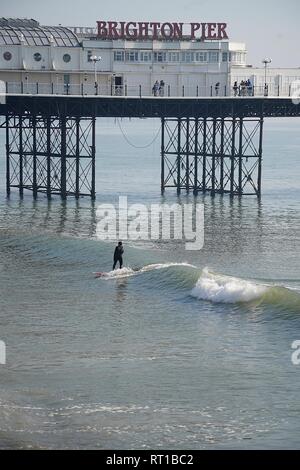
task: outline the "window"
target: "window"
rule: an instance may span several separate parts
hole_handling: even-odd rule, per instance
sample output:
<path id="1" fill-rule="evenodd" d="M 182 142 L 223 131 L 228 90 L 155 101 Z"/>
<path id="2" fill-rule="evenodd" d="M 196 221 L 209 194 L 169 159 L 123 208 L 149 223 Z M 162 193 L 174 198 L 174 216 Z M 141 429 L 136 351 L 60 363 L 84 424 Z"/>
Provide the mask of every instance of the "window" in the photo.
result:
<path id="1" fill-rule="evenodd" d="M 231 55 L 232 62 L 236 63 L 240 63 L 244 61 L 244 55 L 242 53 L 238 52 L 232 52 Z"/>
<path id="2" fill-rule="evenodd" d="M 209 52 L 209 62 L 212 63 L 218 63 L 219 61 L 219 53 L 217 52 Z"/>
<path id="3" fill-rule="evenodd" d="M 64 54 L 63 56 L 63 60 L 65 63 L 69 63 L 71 60 L 71 56 L 68 54 Z"/>
<path id="4" fill-rule="evenodd" d="M 144 51 L 140 52 L 140 60 L 143 62 L 151 62 L 152 60 L 152 53 L 147 51 Z"/>
<path id="5" fill-rule="evenodd" d="M 93 55 L 92 51 L 90 50 L 88 50 L 87 53 L 87 60 L 88 62 L 92 62 L 91 58 Z"/>
<path id="6" fill-rule="evenodd" d="M 124 62 L 124 51 L 114 51 L 114 61 L 120 62 Z"/>
<path id="7" fill-rule="evenodd" d="M 10 61 L 12 59 L 12 55 L 11 53 L 7 51 L 8 52 L 4 52 L 3 56 L 6 61 Z"/>
<path id="8" fill-rule="evenodd" d="M 179 62 L 180 60 L 180 56 L 179 52 L 170 52 L 169 55 L 169 62 Z"/>
<path id="9" fill-rule="evenodd" d="M 166 62 L 166 58 L 167 54 L 164 52 L 154 52 L 154 61 L 157 62 Z"/>
<path id="10" fill-rule="evenodd" d="M 228 53 L 226 52 L 227 53 L 222 53 L 222 61 L 224 62 L 228 62 Z"/>
<path id="11" fill-rule="evenodd" d="M 195 59 L 197 62 L 206 63 L 207 61 L 207 52 L 197 52 L 195 55 Z"/>
<path id="12" fill-rule="evenodd" d="M 190 63 L 194 61 L 194 53 L 192 52 L 183 52 L 182 55 L 182 61 L 186 63 Z"/>
<path id="13" fill-rule="evenodd" d="M 137 62 L 138 60 L 138 52 L 132 51 L 128 52 L 126 52 L 126 61 L 133 62 Z"/>
<path id="14" fill-rule="evenodd" d="M 35 53 L 33 56 L 35 61 L 40 62 L 42 58 L 41 54 L 39 53 Z"/>
<path id="15" fill-rule="evenodd" d="M 294 77 L 296 76 L 286 76 L 285 78 L 284 76 L 285 84 L 285 85 L 289 85 L 294 83 L 292 82 L 296 82 L 300 80 L 300 77 L 298 76 Z"/>

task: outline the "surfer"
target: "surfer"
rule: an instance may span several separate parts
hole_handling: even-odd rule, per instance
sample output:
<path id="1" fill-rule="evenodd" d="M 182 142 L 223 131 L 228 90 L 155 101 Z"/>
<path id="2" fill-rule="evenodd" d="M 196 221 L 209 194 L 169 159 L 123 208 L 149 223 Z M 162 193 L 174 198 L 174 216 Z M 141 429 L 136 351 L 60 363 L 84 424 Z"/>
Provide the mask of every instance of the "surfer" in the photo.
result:
<path id="1" fill-rule="evenodd" d="M 120 269 L 122 269 L 123 261 L 123 257 L 124 249 L 121 241 L 119 241 L 118 244 L 115 249 L 114 254 L 114 259 L 113 270 L 115 270 L 116 266 L 117 263 L 119 262 Z"/>

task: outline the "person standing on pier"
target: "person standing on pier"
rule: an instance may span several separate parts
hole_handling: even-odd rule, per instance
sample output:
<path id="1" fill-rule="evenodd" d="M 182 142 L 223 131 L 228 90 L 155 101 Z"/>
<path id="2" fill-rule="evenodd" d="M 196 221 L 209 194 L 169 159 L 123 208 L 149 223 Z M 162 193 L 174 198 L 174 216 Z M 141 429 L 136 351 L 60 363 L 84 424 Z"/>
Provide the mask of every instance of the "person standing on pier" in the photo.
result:
<path id="1" fill-rule="evenodd" d="M 164 96 L 164 92 L 165 84 L 163 80 L 160 81 L 159 90 L 159 96 L 162 97 Z"/>
<path id="2" fill-rule="evenodd" d="M 238 94 L 239 88 L 237 80 L 236 82 L 235 80 L 233 88 L 234 92 L 234 93 L 235 98 Z"/>
<path id="3" fill-rule="evenodd" d="M 155 82 L 153 87 L 152 90 L 154 96 L 157 97 L 159 92 L 160 84 L 157 79 L 156 82 Z"/>

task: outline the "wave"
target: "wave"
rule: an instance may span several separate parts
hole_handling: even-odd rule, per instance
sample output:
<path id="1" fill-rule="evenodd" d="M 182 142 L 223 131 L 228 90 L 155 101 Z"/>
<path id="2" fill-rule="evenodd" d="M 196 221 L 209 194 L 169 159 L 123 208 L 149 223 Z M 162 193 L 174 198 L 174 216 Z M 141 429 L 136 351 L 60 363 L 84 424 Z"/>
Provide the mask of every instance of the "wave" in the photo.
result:
<path id="1" fill-rule="evenodd" d="M 190 268 L 197 269 L 196 267 L 190 264 L 186 263 L 160 263 L 156 264 L 150 264 L 138 269 L 128 267 L 124 267 L 121 269 L 119 269 L 102 274 L 100 278 L 105 280 L 116 279 L 127 277 L 135 276 L 141 274 L 153 271 L 175 267 L 186 267 Z M 96 274 L 98 273 L 93 273 Z"/>
<path id="2" fill-rule="evenodd" d="M 257 284 L 253 282 L 244 280 L 237 278 L 212 273 L 205 267 L 196 285 L 193 289 L 191 293 L 192 296 L 200 300 L 208 300 L 217 303 L 245 303 L 262 297 L 267 291 L 268 287 L 266 286 Z"/>
<path id="3" fill-rule="evenodd" d="M 228 276 L 211 272 L 206 267 L 191 292 L 191 296 L 199 300 L 204 300 L 216 303 L 234 304 L 241 303 L 249 303 L 255 301 L 262 303 L 277 305 L 282 305 L 286 307 L 294 307 L 298 308 L 300 313 L 300 295 L 299 291 L 282 286 L 270 285 Z"/>
<path id="4" fill-rule="evenodd" d="M 191 264 L 187 263 L 159 263 L 144 266 L 138 269 L 127 267 L 105 273 L 100 278 L 106 280 L 120 279 L 149 273 L 151 284 L 155 282 L 162 291 L 166 288 L 173 286 L 176 290 L 180 289 L 189 290 L 188 294 L 197 300 L 208 301 L 213 303 L 226 304 L 249 304 L 255 302 L 256 305 L 263 304 L 271 304 L 275 306 L 281 306 L 286 309 L 292 309 L 300 312 L 300 293 L 297 289 L 279 285 L 271 284 L 224 275 L 210 271 L 207 267 L 202 270 Z"/>
<path id="5" fill-rule="evenodd" d="M 109 271 L 100 279 L 109 280 L 136 277 L 143 283 L 143 276 L 147 276 L 146 284 L 163 295 L 168 291 L 198 300 L 224 304 L 245 304 L 249 303 L 274 305 L 288 311 L 300 313 L 300 292 L 295 286 L 291 286 L 292 282 L 300 282 L 294 279 L 265 281 L 259 280 L 248 280 L 212 272 L 207 268 L 202 269 L 186 262 L 170 262 L 162 263 L 144 265 L 138 268 L 127 266 L 119 270 Z M 98 257 L 104 269 L 110 267 L 110 259 L 114 244 L 100 243 L 86 239 L 70 239 L 65 237 L 32 235 L 20 234 L 6 232 L 1 234 L 0 244 L 6 259 L 8 259 L 10 264 L 15 263 L 22 264 L 26 269 L 34 263 L 46 263 L 58 266 L 74 274 L 75 270 L 80 278 L 86 276 L 88 272 L 92 272 L 91 266 L 95 265 L 95 261 Z M 131 250 L 129 254 L 134 263 L 141 266 L 143 260 L 141 255 Z M 4 272 L 0 266 L 0 274 Z"/>

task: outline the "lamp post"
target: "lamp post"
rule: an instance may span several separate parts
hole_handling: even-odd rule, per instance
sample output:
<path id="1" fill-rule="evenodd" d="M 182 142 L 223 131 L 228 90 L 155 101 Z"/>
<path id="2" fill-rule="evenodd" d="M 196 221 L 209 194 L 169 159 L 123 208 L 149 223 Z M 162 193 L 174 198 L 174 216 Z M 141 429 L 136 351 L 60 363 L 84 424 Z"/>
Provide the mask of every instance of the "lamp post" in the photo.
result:
<path id="1" fill-rule="evenodd" d="M 267 68 L 270 63 L 271 65 L 272 59 L 268 58 L 266 58 L 261 62 L 264 64 L 265 68 L 265 81 L 264 92 L 264 96 L 268 96 L 268 92 L 267 75 Z"/>
<path id="2" fill-rule="evenodd" d="M 94 63 L 94 74 L 95 90 L 96 95 L 97 93 L 98 84 L 97 81 L 97 62 L 100 62 L 101 60 L 101 56 L 99 56 L 93 55 L 95 56 L 91 56 L 90 60 Z"/>

